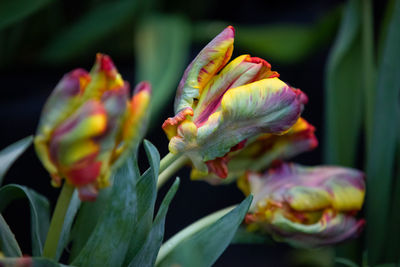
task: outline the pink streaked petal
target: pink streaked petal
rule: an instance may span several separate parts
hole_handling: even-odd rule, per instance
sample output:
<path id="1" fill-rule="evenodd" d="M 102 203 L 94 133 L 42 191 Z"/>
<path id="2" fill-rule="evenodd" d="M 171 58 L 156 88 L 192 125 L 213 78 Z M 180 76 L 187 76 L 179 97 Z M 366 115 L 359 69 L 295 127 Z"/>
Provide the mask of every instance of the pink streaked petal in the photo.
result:
<path id="1" fill-rule="evenodd" d="M 273 76 L 270 64 L 264 60 L 258 58 L 250 57 L 250 55 L 243 55 L 238 57 L 225 66 L 219 74 L 213 77 L 204 89 L 200 97 L 199 102 L 196 106 L 194 117 L 194 121 L 199 127 L 206 122 L 209 116 L 219 108 L 223 96 L 230 88 L 234 88 L 240 86 L 272 76 Z"/>
<path id="2" fill-rule="evenodd" d="M 243 140 L 257 135 L 263 133 L 281 133 L 289 129 L 297 120 L 300 114 L 300 104 L 295 93 L 284 83 L 277 78 L 266 79 L 228 90 L 224 95 L 221 104 L 220 111 L 214 112 L 204 124 L 199 128 L 198 135 L 198 142 L 202 149 L 203 158 L 207 161 L 224 155 L 236 144 Z"/>
<path id="3" fill-rule="evenodd" d="M 187 68 L 179 84 L 174 106 L 175 113 L 177 113 L 184 108 L 192 107 L 194 98 L 198 98 L 200 96 L 203 89 L 213 76 L 224 67 L 229 60 L 232 54 L 234 37 L 234 30 L 232 26 L 229 26 L 211 41 L 198 55 Z"/>

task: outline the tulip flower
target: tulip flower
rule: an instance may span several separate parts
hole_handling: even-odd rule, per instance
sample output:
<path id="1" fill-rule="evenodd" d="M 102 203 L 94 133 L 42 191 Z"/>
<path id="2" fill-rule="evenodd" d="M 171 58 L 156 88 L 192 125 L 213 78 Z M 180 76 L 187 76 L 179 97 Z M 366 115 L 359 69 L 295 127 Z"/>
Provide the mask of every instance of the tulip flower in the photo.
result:
<path id="1" fill-rule="evenodd" d="M 246 171 L 260 171 L 268 168 L 273 161 L 278 160 L 285 160 L 304 152 L 309 151 L 317 147 L 318 142 L 314 133 L 316 128 L 310 124 L 303 118 L 299 118 L 297 122 L 283 135 L 276 135 L 267 133 L 248 140 L 242 149 L 230 153 L 223 158 L 227 163 L 227 170 L 228 176 L 226 180 L 221 179 L 213 173 L 203 172 L 193 169 L 191 173 L 191 179 L 196 180 L 203 180 L 215 185 L 230 183 L 245 174 Z"/>
<path id="2" fill-rule="evenodd" d="M 170 140 L 169 149 L 172 154 L 183 154 L 190 159 L 196 169 L 201 172 L 212 172 L 222 178 L 227 177 L 227 167 L 224 158 L 228 153 L 242 148 L 247 139 L 254 137 L 262 133 L 283 134 L 298 120 L 306 97 L 300 90 L 292 88 L 278 78 L 279 74 L 271 69 L 271 65 L 262 59 L 248 55 L 242 55 L 228 63 L 232 55 L 234 38 L 234 29 L 230 25 L 211 41 L 197 56 L 187 68 L 179 84 L 174 106 L 175 116 L 166 120 L 163 125 L 164 130 Z"/>
<path id="3" fill-rule="evenodd" d="M 356 212 L 360 210 L 364 201 L 365 189 L 364 176 L 362 172 L 353 169 L 331 166 L 309 167 L 285 163 L 271 169 L 263 175 L 255 173 L 249 173 L 239 180 L 239 186 L 245 194 L 253 194 L 254 198 L 246 218 L 249 230 L 264 233 L 270 233 L 277 241 L 284 241 L 299 247 L 312 247 L 336 243 L 355 236 L 363 228 L 364 220 L 355 218 Z"/>
<path id="4" fill-rule="evenodd" d="M 133 97 L 129 100 L 129 84 L 122 79 L 109 56 L 98 54 L 93 68 L 90 73 L 82 69 L 76 69 L 65 75 L 58 84 L 47 101 L 43 109 L 34 143 L 37 153 L 43 164 L 50 174 L 53 186 L 60 186 L 62 178 L 76 187 L 82 200 L 95 200 L 99 189 L 108 186 L 111 171 L 119 165 L 131 149 L 137 142 L 144 129 L 144 120 L 149 102 L 151 89 L 149 84 L 145 82 L 140 83 L 134 91 Z"/>

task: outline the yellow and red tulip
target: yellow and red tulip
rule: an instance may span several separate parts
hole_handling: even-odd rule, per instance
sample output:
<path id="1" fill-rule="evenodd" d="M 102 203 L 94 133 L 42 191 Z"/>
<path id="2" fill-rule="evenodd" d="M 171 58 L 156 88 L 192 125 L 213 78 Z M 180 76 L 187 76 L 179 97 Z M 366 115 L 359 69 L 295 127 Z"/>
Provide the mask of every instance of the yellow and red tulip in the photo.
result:
<path id="1" fill-rule="evenodd" d="M 82 69 L 76 69 L 65 75 L 58 84 L 45 104 L 34 141 L 37 153 L 43 164 L 50 174 L 53 186 L 60 186 L 62 178 L 66 178 L 67 182 L 77 187 L 81 200 L 95 200 L 99 189 L 109 185 L 109 178 L 112 168 L 117 167 L 138 140 L 144 129 L 146 110 L 149 104 L 151 89 L 149 84 L 145 82 L 140 83 L 136 88 L 133 97 L 129 100 L 129 84 L 123 80 L 109 56 L 98 53 L 93 69 L 89 73 Z"/>
<path id="2" fill-rule="evenodd" d="M 228 64 L 233 51 L 234 33 L 233 27 L 229 26 L 211 41 L 198 55 L 187 68 L 179 84 L 174 106 L 175 116 L 166 120 L 163 125 L 164 130 L 170 140 L 169 147 L 170 152 L 174 154 L 184 154 L 189 157 L 195 168 L 201 172 L 213 172 L 222 178 L 227 177 L 226 166 L 223 157 L 231 151 L 242 147 L 246 140 L 262 133 L 281 134 L 288 130 L 299 118 L 306 96 L 299 90 L 292 88 L 277 78 L 279 74 L 271 70 L 270 64 L 262 59 L 245 55 L 239 56 Z"/>
<path id="3" fill-rule="evenodd" d="M 250 231 L 269 233 L 277 240 L 287 242 L 295 246 L 306 247 L 312 247 L 337 243 L 357 235 L 366 221 L 358 219 L 354 215 L 362 208 L 365 192 L 365 183 L 363 173 L 354 169 L 331 166 L 305 167 L 298 165 L 284 163 L 271 169 L 263 175 L 255 173 L 249 173 L 239 180 L 239 186 L 245 194 L 253 194 L 254 198 L 246 218 L 246 222 Z"/>
<path id="4" fill-rule="evenodd" d="M 223 180 L 213 173 L 207 172 L 201 172 L 193 168 L 191 174 L 191 179 L 198 180 L 203 180 L 215 185 L 223 183 L 231 183 L 241 176 L 247 171 L 259 171 L 267 169 L 274 160 L 286 160 L 299 154 L 313 149 L 317 147 L 318 143 L 317 139 L 314 133 L 316 128 L 310 124 L 304 119 L 300 117 L 296 123 L 283 135 L 278 135 L 266 133 L 253 138 L 248 139 L 243 148 L 229 153 L 224 157 L 218 159 L 226 161 L 228 177 Z"/>

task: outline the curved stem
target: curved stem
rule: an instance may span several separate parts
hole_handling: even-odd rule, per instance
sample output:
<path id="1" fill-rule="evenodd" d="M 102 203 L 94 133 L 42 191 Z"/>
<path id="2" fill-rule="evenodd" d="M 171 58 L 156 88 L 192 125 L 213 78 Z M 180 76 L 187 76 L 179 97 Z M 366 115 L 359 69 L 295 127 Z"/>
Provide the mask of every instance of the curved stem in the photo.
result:
<path id="1" fill-rule="evenodd" d="M 157 190 L 163 186 L 174 174 L 188 162 L 188 158 L 185 156 L 182 155 L 177 158 L 171 163 L 161 171 L 160 172 L 157 183 Z M 169 155 L 168 153 L 167 157 Z"/>
<path id="2" fill-rule="evenodd" d="M 160 174 L 167 168 L 176 160 L 182 155 L 180 154 L 175 154 L 169 153 L 161 159 L 160 163 L 159 172 Z"/>
<path id="3" fill-rule="evenodd" d="M 43 256 L 48 258 L 55 259 L 59 240 L 61 235 L 61 232 L 68 207 L 75 188 L 71 185 L 65 182 L 58 198 L 57 202 L 52 218 L 48 232 L 46 240 L 43 251 Z"/>
<path id="4" fill-rule="evenodd" d="M 217 221 L 218 220 L 236 207 L 236 205 L 234 205 L 215 212 L 195 222 L 179 232 L 162 245 L 157 256 L 155 266 L 162 261 L 179 243 L 200 231 L 201 230 Z"/>

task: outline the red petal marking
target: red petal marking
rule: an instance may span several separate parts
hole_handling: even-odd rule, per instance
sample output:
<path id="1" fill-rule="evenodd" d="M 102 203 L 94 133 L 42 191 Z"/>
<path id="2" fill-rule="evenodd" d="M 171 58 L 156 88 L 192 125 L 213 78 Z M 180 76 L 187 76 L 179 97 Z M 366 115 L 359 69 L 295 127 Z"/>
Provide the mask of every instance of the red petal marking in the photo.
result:
<path id="1" fill-rule="evenodd" d="M 213 172 L 214 173 L 218 176 L 223 179 L 227 178 L 228 174 L 228 169 L 227 164 L 229 160 L 227 154 L 226 156 L 217 158 L 216 159 L 205 162 L 208 168 L 209 172 Z"/>
<path id="2" fill-rule="evenodd" d="M 245 139 L 243 140 L 236 145 L 231 148 L 230 151 L 231 152 L 239 150 L 243 148 L 244 148 L 245 145 L 247 141 L 247 139 Z"/>
<path id="3" fill-rule="evenodd" d="M 256 221 L 256 218 L 253 214 L 247 213 L 244 220 L 245 223 L 248 224 L 252 223 Z"/>
<path id="4" fill-rule="evenodd" d="M 229 152 L 224 155 L 223 157 L 219 157 L 209 161 L 205 162 L 208 168 L 209 172 L 215 173 L 218 176 L 223 179 L 227 178 L 228 174 L 228 167 L 227 165 L 230 159 L 229 154 L 231 152 L 236 151 L 241 149 L 245 146 L 247 139 L 245 139 L 237 144 L 231 148 Z"/>
<path id="5" fill-rule="evenodd" d="M 233 31 L 233 35 L 235 35 L 235 28 L 233 26 L 229 25 L 227 28 L 231 29 Z"/>
<path id="6" fill-rule="evenodd" d="M 97 65 L 98 63 L 100 68 L 99 72 L 100 71 L 104 71 L 106 75 L 114 79 L 115 78 L 117 74 L 117 70 L 112 60 L 109 56 L 104 54 L 98 53 L 96 56 Z"/>
<path id="7" fill-rule="evenodd" d="M 187 117 L 188 116 L 193 116 L 194 114 L 193 109 L 189 107 L 183 109 L 177 114 L 173 117 L 171 117 L 164 121 L 162 128 L 167 135 L 170 140 L 172 137 L 177 135 L 177 128 L 181 122 L 183 122 Z"/>
<path id="8" fill-rule="evenodd" d="M 257 76 L 254 78 L 252 82 L 254 82 L 262 79 L 269 78 L 279 77 L 280 76 L 278 72 L 274 71 L 271 70 L 271 64 L 269 63 L 265 60 L 261 58 L 257 57 L 252 57 L 248 56 L 246 59 L 247 62 L 250 62 L 256 64 L 260 64 L 263 66 L 262 67 L 259 71 Z"/>
<path id="9" fill-rule="evenodd" d="M 301 104 L 307 104 L 308 102 L 308 96 L 303 92 L 299 89 L 291 87 L 289 87 L 293 90 L 292 91 L 296 93 L 297 98 Z"/>
<path id="10" fill-rule="evenodd" d="M 97 179 L 100 173 L 100 171 L 102 163 L 98 161 L 99 162 L 96 162 L 86 163 L 78 166 L 67 171 L 66 175 L 68 179 L 73 185 L 78 186 L 83 186 L 93 182 Z"/>
<path id="11" fill-rule="evenodd" d="M 151 93 L 151 86 L 150 82 L 146 81 L 143 81 L 136 85 L 136 86 L 134 90 L 134 96 L 137 92 L 138 93 L 142 91 L 148 91 L 146 92 Z"/>
<path id="12" fill-rule="evenodd" d="M 270 63 L 269 63 L 265 60 L 261 58 L 257 57 L 250 57 L 248 61 L 249 62 L 255 63 L 256 64 L 260 64 L 260 63 L 268 68 L 272 68 L 271 67 Z"/>

